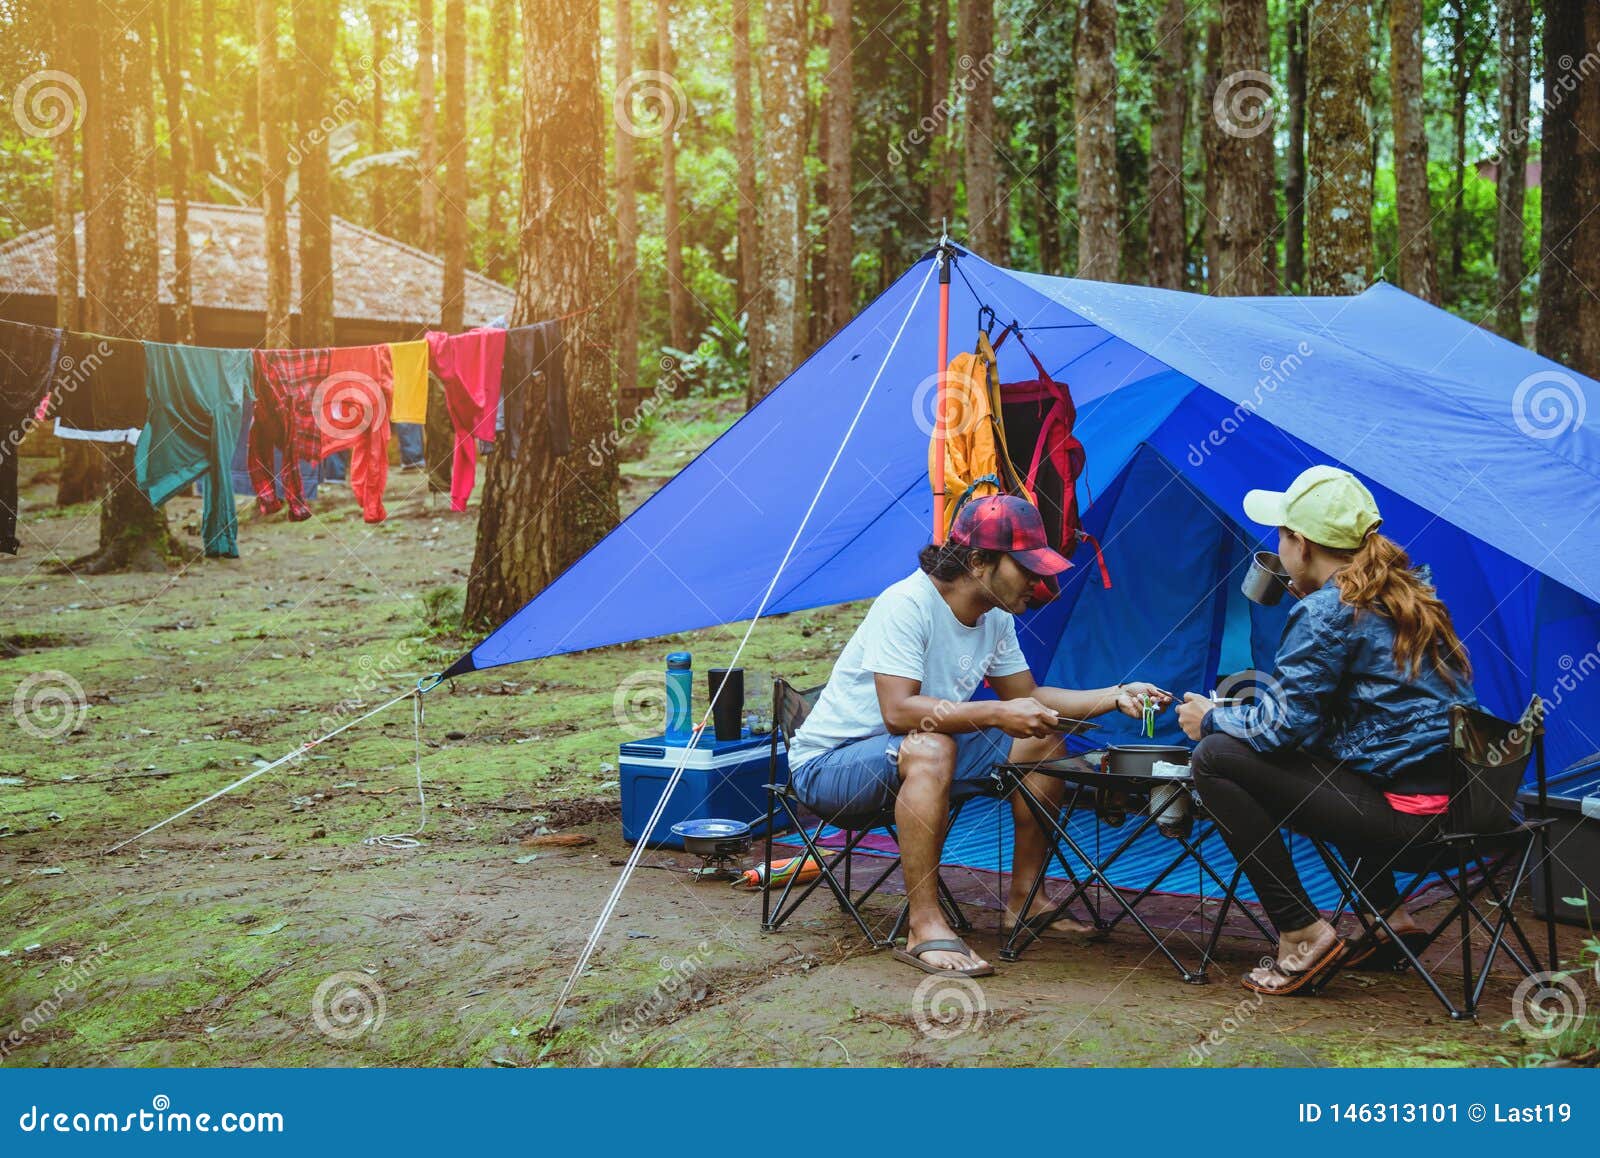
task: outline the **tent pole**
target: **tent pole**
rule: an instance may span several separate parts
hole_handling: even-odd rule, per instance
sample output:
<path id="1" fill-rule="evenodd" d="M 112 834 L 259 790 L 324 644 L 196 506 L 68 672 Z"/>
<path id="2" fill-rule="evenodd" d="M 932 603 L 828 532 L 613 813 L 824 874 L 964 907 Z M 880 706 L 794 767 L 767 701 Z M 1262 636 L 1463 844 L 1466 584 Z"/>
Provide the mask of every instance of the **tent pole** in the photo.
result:
<path id="1" fill-rule="evenodd" d="M 931 480 L 933 489 L 933 524 L 932 543 L 943 544 L 946 531 L 945 500 L 945 410 L 946 368 L 948 361 L 950 274 L 952 257 L 947 236 L 942 235 L 938 250 L 939 306 L 936 359 L 936 381 L 933 471 Z"/>

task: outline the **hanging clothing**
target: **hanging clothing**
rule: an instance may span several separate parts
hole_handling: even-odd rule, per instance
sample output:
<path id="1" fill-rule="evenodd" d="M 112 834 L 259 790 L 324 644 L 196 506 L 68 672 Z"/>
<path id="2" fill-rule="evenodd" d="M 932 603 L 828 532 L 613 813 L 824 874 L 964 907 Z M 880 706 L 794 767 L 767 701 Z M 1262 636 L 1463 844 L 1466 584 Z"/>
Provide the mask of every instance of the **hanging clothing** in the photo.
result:
<path id="1" fill-rule="evenodd" d="M 451 510 L 464 511 L 474 485 L 477 457 L 475 438 L 493 443 L 507 333 L 501 329 L 479 329 L 456 335 L 430 331 L 427 336 L 431 366 L 443 382 L 454 434 L 451 479 Z"/>
<path id="2" fill-rule="evenodd" d="M 345 450 L 351 451 L 347 480 L 368 524 L 382 522 L 387 514 L 382 501 L 388 474 L 387 448 L 390 436 L 394 381 L 390 347 L 383 345 L 333 348 L 330 352 L 329 374 L 316 389 L 313 406 L 321 433 L 321 452 L 324 458 Z"/>
<path id="3" fill-rule="evenodd" d="M 436 375 L 429 371 L 426 417 L 424 428 L 424 456 L 430 494 L 449 494 L 451 487 L 451 474 L 455 440 L 444 385 Z"/>
<path id="4" fill-rule="evenodd" d="M 307 519 L 311 513 L 304 491 L 303 480 L 297 465 L 302 459 L 320 460 L 320 431 L 312 406 L 314 394 L 331 372 L 331 351 L 327 349 L 297 350 L 285 349 L 254 351 L 255 399 L 249 430 L 248 468 L 259 511 L 264 515 L 275 514 L 287 502 L 291 521 Z"/>
<path id="5" fill-rule="evenodd" d="M 148 421 L 144 342 L 92 334 L 68 332 L 64 338 L 52 395 L 58 436 L 105 442 L 137 442 L 137 433 Z"/>
<path id="6" fill-rule="evenodd" d="M 245 399 L 251 395 L 253 359 L 251 350 L 204 348 L 156 343 L 145 343 L 149 417 L 135 450 L 136 479 L 156 507 L 198 479 L 204 498 L 202 526 L 206 557 L 238 558 L 236 513 L 232 496 L 230 465 L 241 427 Z"/>
<path id="7" fill-rule="evenodd" d="M 16 555 L 19 545 L 15 533 L 18 505 L 18 461 L 20 445 L 30 428 L 39 404 L 49 390 L 62 344 L 63 331 L 0 320 L 0 552 Z"/>
<path id="8" fill-rule="evenodd" d="M 559 321 L 552 320 L 508 330 L 501 380 L 501 395 L 504 407 L 504 422 L 509 452 L 516 454 L 520 434 L 538 428 L 537 418 L 528 426 L 527 411 L 543 412 L 546 422 L 546 437 L 550 454 L 561 457 L 571 452 L 572 446 L 563 363 L 564 344 Z"/>
<path id="9" fill-rule="evenodd" d="M 388 343 L 393 375 L 393 407 L 391 418 L 393 423 L 423 424 L 426 420 L 428 363 L 428 344 L 426 340 Z"/>
<path id="10" fill-rule="evenodd" d="M 1035 501 L 1010 458 L 1001 421 L 1001 400 L 997 361 L 987 333 L 980 331 L 975 352 L 959 354 L 951 360 L 942 385 L 942 400 L 936 400 L 933 418 L 936 422 L 942 404 L 945 426 L 943 477 L 945 500 L 943 532 L 947 532 L 959 507 L 968 499 L 1001 492 Z M 937 468 L 937 442 L 930 437 L 929 476 L 931 481 Z"/>

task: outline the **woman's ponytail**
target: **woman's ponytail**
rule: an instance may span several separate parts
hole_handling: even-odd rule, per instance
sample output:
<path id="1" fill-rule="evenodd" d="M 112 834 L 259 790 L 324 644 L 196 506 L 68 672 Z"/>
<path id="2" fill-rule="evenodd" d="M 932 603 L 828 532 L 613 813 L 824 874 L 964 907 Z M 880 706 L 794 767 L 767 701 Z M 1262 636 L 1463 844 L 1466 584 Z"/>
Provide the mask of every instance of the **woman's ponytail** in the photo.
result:
<path id="1" fill-rule="evenodd" d="M 1404 548 L 1375 530 L 1368 534 L 1361 546 L 1349 555 L 1349 562 L 1334 575 L 1344 602 L 1357 610 L 1374 610 L 1390 619 L 1394 628 L 1394 659 L 1410 679 L 1416 677 L 1425 661 L 1454 689 L 1459 681 L 1470 681 L 1472 670 L 1469 657 L 1456 632 L 1449 612 L 1432 587 L 1417 575 Z"/>

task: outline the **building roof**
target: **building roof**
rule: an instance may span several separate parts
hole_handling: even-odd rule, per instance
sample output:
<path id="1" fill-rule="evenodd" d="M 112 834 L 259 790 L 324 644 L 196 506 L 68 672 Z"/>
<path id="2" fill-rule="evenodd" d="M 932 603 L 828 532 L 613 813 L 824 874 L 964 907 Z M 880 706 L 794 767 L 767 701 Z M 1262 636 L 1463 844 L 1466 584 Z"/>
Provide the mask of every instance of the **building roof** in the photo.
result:
<path id="1" fill-rule="evenodd" d="M 437 327 L 442 293 L 442 259 L 336 217 L 333 221 L 334 309 L 336 319 Z M 192 250 L 193 305 L 197 308 L 265 313 L 266 266 L 262 210 L 253 207 L 190 203 L 188 227 Z M 0 300 L 12 295 L 55 297 L 54 230 L 47 225 L 0 245 Z M 466 275 L 466 323 L 479 326 L 511 311 L 515 299 L 512 290 L 469 270 Z M 170 284 L 174 269 L 173 205 L 169 199 L 158 202 L 161 273 L 160 298 L 163 305 L 172 305 Z M 291 259 L 291 310 L 298 313 L 298 260 Z M 290 212 L 288 226 L 291 255 L 298 245 L 299 215 Z M 79 253 L 83 252 L 83 215 L 77 217 Z"/>

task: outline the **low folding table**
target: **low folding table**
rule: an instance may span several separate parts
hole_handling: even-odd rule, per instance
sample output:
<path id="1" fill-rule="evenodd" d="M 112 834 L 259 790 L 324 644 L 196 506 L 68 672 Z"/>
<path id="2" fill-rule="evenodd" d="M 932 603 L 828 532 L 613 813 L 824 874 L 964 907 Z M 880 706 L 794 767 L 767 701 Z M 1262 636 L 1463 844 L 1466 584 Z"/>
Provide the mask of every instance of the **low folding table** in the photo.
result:
<path id="1" fill-rule="evenodd" d="M 1007 798 L 1016 793 L 1047 834 L 1052 849 L 1031 884 L 1023 912 L 1031 908 L 1043 887 L 1054 856 L 1071 884 L 1071 889 L 1050 913 L 1050 920 L 1026 924 L 1018 921 L 999 952 L 1002 960 L 1013 961 L 1040 937 L 1042 929 L 1067 914 L 1073 905 L 1082 899 L 1097 931 L 1107 935 L 1127 917 L 1188 983 L 1203 985 L 1221 928 L 1221 918 L 1235 903 L 1269 941 L 1276 943 L 1276 935 L 1249 906 L 1239 903 L 1235 895 L 1242 876 L 1237 869 L 1225 880 L 1207 860 L 1202 845 L 1216 827 L 1200 808 L 1189 779 L 1107 772 L 1077 756 L 1036 764 L 999 763 L 994 770 L 997 793 Z M 1195 966 L 1185 964 L 1141 915 L 1138 908 L 1181 866 L 1189 861 L 1221 891 L 1222 906 L 1206 947 Z M 1165 829 L 1176 850 L 1168 863 L 1131 899 L 1111 883 L 1108 875 L 1118 861 L 1158 821 L 1160 810 L 1150 808 L 1151 793 L 1159 786 L 1181 784 L 1194 819 L 1191 830 Z M 1085 794 L 1119 794 L 1127 799 L 1130 816 L 1137 807 L 1139 814 L 1130 831 L 1104 856 L 1092 854 L 1073 836 L 1063 818 L 1070 816 Z M 1064 781 L 1071 789 L 1062 809 L 1054 809 L 1028 786 L 1025 778 L 1035 772 Z M 1095 885 L 1117 905 L 1109 920 L 1090 890 Z M 1069 858 L 1069 853 L 1083 866 L 1082 875 Z"/>

